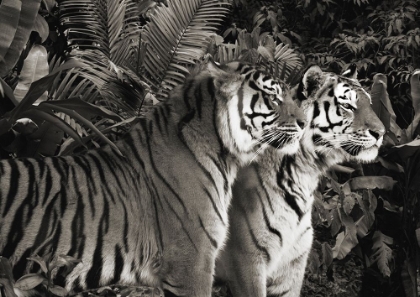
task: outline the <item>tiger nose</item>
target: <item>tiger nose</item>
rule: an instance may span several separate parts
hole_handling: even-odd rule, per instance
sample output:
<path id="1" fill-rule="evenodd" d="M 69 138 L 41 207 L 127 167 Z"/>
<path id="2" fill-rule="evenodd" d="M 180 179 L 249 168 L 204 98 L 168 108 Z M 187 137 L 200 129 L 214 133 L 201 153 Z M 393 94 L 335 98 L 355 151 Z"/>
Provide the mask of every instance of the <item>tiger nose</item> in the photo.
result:
<path id="1" fill-rule="evenodd" d="M 375 139 L 379 139 L 380 137 L 384 135 L 385 131 L 386 130 L 382 129 L 377 131 L 369 130 L 369 132 Z"/>
<path id="2" fill-rule="evenodd" d="M 307 122 L 306 120 L 298 119 L 296 121 L 298 126 L 302 129 L 304 129 L 305 125 L 306 127 Z"/>

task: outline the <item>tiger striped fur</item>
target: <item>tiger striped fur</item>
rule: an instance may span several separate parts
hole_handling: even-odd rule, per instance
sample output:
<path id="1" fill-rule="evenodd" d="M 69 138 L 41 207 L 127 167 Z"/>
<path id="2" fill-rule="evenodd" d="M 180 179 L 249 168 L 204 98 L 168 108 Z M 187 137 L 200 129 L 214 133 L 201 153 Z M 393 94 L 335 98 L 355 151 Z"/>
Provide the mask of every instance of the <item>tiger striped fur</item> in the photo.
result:
<path id="1" fill-rule="evenodd" d="M 25 258 L 35 254 L 42 256 L 47 253 L 70 255 L 81 260 L 65 280 L 65 287 L 72 292 L 114 283 L 133 285 L 161 286 L 168 291 L 179 296 L 210 296 L 216 255 L 224 243 L 228 224 L 227 211 L 231 198 L 231 187 L 239 167 L 253 159 L 257 151 L 271 144 L 276 147 L 290 145 L 296 147 L 296 134 L 303 129 L 296 122 L 306 120 L 290 97 L 283 94 L 280 86 L 273 78 L 257 70 L 252 70 L 245 75 L 237 71 L 225 71 L 210 61 L 207 68 L 173 91 L 170 99 L 158 105 L 130 131 L 128 135 L 116 144 L 123 156 L 119 155 L 109 147 L 90 151 L 84 155 L 4 160 L 0 161 L 0 254 L 11 260 L 15 277 L 22 276 L 25 270 L 36 271 L 40 267 L 30 267 Z M 277 141 L 285 137 L 290 141 Z"/>
<path id="2" fill-rule="evenodd" d="M 312 66 L 305 73 L 301 82 L 297 88 L 295 96 L 301 100 L 302 107 L 307 116 L 308 125 L 300 142 L 300 148 L 295 155 L 287 155 L 268 148 L 258 162 L 240 170 L 233 188 L 232 204 L 229 212 L 230 228 L 227 242 L 218 259 L 216 266 L 216 275 L 228 283 L 234 297 L 260 297 L 271 296 L 296 297 L 300 295 L 307 259 L 312 245 L 313 233 L 311 222 L 311 212 L 314 191 L 317 187 L 320 175 L 337 163 L 345 161 L 368 162 L 376 158 L 385 130 L 384 126 L 372 110 L 370 97 L 362 88 L 355 78 L 355 67 L 341 75 L 321 71 L 318 66 Z"/>

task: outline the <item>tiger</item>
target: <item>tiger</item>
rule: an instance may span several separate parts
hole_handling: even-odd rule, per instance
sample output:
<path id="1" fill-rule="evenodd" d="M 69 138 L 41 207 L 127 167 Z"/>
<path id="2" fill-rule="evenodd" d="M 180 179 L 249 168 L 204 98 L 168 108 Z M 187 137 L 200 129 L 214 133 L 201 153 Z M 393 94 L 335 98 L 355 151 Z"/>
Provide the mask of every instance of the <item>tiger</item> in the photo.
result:
<path id="1" fill-rule="evenodd" d="M 62 283 L 56 278 L 56 284 L 64 286 L 69 292 L 77 292 L 110 284 L 139 285 L 162 288 L 168 295 L 210 297 L 216 257 L 226 238 L 231 190 L 238 169 L 247 164 L 268 147 L 283 150 L 289 146 L 297 148 L 306 120 L 305 115 L 293 101 L 290 94 L 282 90 L 281 84 L 267 73 L 252 67 L 243 72 L 239 66 L 225 68 L 209 61 L 207 67 L 173 90 L 169 99 L 158 104 L 134 125 L 125 137 L 115 143 L 119 152 L 108 145 L 79 155 L 36 158 L 6 159 L 0 161 L 0 255 L 9 259 L 13 267 L 13 273 L 16 278 L 28 272 L 40 272 L 38 264 L 29 265 L 27 258 L 33 255 L 67 255 L 80 260 Z M 20 296 L 25 296 L 25 291 L 19 291 Z"/>
<path id="2" fill-rule="evenodd" d="M 357 69 L 353 66 L 341 75 L 322 71 L 319 66 L 313 65 L 305 71 L 300 81 L 293 90 L 295 98 L 306 114 L 308 124 L 301 139 L 299 150 L 294 154 L 286 154 L 268 148 L 258 161 L 240 170 L 233 188 L 233 195 L 229 215 L 230 222 L 228 239 L 216 262 L 216 278 L 219 284 L 223 283 L 227 284 L 234 297 L 245 296 L 261 297 L 270 296 L 295 297 L 300 295 L 307 261 L 313 239 L 313 230 L 311 222 L 311 210 L 314 199 L 313 194 L 317 187 L 321 175 L 334 165 L 345 161 L 368 162 L 375 160 L 386 129 L 372 109 L 370 97 L 357 80 Z"/>

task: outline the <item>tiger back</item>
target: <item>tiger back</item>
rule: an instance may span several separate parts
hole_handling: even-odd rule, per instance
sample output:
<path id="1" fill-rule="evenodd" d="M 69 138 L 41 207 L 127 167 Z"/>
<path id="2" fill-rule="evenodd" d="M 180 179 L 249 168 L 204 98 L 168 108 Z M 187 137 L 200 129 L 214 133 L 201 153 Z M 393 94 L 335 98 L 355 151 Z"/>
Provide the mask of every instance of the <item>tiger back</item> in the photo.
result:
<path id="1" fill-rule="evenodd" d="M 38 159 L 10 159 L 0 161 L 0 255 L 10 258 L 15 277 L 21 277 L 26 272 L 39 270 L 38 265 L 29 265 L 26 258 L 35 254 L 41 256 L 51 252 L 56 256 L 62 254 L 71 256 L 81 260 L 67 277 L 63 285 L 70 291 L 74 292 L 109 284 L 160 286 L 169 292 L 181 296 L 210 296 L 215 258 L 226 237 L 227 211 L 231 198 L 231 186 L 239 167 L 253 159 L 257 151 L 263 151 L 270 143 L 280 147 L 291 145 L 296 147 L 296 133 L 302 130 L 295 119 L 300 117 L 299 112 L 292 118 L 287 113 L 293 109 L 299 110 L 291 99 L 282 95 L 280 86 L 268 75 L 256 70 L 248 77 L 236 71 L 226 71 L 209 62 L 208 67 L 176 89 L 169 100 L 158 105 L 134 126 L 128 135 L 116 144 L 121 152 L 122 157 L 108 146 L 82 155 L 53 157 Z M 286 137 L 289 141 L 276 141 Z"/>
<path id="2" fill-rule="evenodd" d="M 318 185 L 320 175 L 337 163 L 345 161 L 368 162 L 375 159 L 383 138 L 385 128 L 371 108 L 370 96 L 362 88 L 355 78 L 355 67 L 341 75 L 321 71 L 320 67 L 314 66 L 305 71 L 301 83 L 293 90 L 307 116 L 308 123 L 296 154 L 289 155 L 270 149 L 266 150 L 259 161 L 239 171 L 237 180 L 234 185 L 232 203 L 229 213 L 230 226 L 228 239 L 225 247 L 217 261 L 216 270 L 217 277 L 227 282 L 234 296 L 254 296 L 258 297 L 275 296 L 296 297 L 300 295 L 307 259 L 312 245 L 313 233 L 311 222 L 311 210 L 314 198 L 313 193 Z"/>

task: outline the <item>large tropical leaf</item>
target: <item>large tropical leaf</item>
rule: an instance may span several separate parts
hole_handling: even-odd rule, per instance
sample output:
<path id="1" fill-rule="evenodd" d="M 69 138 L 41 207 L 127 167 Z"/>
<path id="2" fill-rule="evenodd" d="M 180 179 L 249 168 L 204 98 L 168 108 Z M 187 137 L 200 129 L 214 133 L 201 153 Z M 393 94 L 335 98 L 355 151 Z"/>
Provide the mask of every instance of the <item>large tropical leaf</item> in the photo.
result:
<path id="1" fill-rule="evenodd" d="M 19 78 L 18 83 L 14 91 L 14 95 L 17 101 L 16 104 L 22 100 L 27 93 L 32 83 L 37 80 L 49 74 L 49 70 L 47 58 L 47 50 L 41 45 L 34 45 L 31 49 L 27 57 L 24 62 Z M 37 99 L 39 101 L 45 101 L 47 98 L 47 94 L 46 92 Z"/>
<path id="2" fill-rule="evenodd" d="M 215 0 L 170 0 L 167 7 L 163 5 L 155 7 L 151 17 L 151 21 L 145 26 L 144 33 L 144 37 L 147 43 L 146 52 L 144 59 L 144 73 L 142 76 L 152 87 L 153 91 L 163 98 L 167 97 L 168 92 L 176 85 L 182 83 L 189 72 L 188 67 L 194 65 L 196 61 L 204 55 L 210 42 L 210 37 L 215 34 L 217 28 L 225 18 L 229 11 L 225 3 Z"/>
<path id="3" fill-rule="evenodd" d="M 14 67 L 20 56 L 28 40 L 37 16 L 41 0 L 23 0 L 19 1 L 13 0 L 3 0 L 0 9 L 0 19 L 1 33 L 9 35 L 3 40 L 3 36 L 0 34 L 0 76 L 4 76 L 10 69 Z M 8 9 L 9 12 L 2 16 L 3 9 Z M 3 52 L 6 47 L 8 43 L 7 52 Z M 11 37 L 13 38 L 10 44 L 9 42 Z"/>

